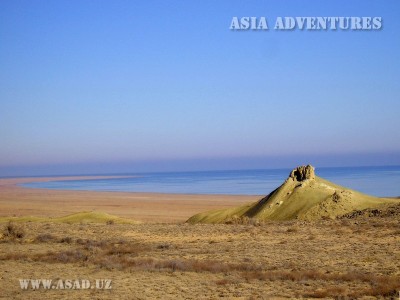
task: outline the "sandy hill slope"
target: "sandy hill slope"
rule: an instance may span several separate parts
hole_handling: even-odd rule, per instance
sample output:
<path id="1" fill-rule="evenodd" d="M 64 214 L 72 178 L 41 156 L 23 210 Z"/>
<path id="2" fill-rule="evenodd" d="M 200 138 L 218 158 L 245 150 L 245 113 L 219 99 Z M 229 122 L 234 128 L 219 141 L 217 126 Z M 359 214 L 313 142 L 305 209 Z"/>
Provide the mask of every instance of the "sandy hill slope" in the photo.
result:
<path id="1" fill-rule="evenodd" d="M 140 223 L 132 219 L 128 219 L 108 214 L 103 212 L 98 212 L 93 211 L 89 212 L 82 212 L 76 213 L 61 217 L 57 217 L 53 218 L 49 217 L 36 217 L 32 216 L 14 217 L 0 217 L 0 223 L 5 222 L 13 221 L 14 222 L 44 222 L 51 223 L 49 222 L 58 223 L 78 224 L 99 223 L 110 223 L 127 224 L 131 224 Z"/>
<path id="2" fill-rule="evenodd" d="M 296 219 L 313 220 L 326 217 L 330 218 L 334 218 L 356 210 L 360 210 L 375 207 L 385 203 L 398 202 L 398 200 L 394 199 L 379 198 L 363 194 L 332 183 L 315 175 L 314 168 L 309 165 L 307 166 L 301 166 L 293 170 L 282 185 L 258 202 L 234 208 L 213 211 L 201 213 L 193 216 L 187 221 L 190 223 L 223 223 L 242 218 L 254 218 L 260 220 L 285 220 Z"/>

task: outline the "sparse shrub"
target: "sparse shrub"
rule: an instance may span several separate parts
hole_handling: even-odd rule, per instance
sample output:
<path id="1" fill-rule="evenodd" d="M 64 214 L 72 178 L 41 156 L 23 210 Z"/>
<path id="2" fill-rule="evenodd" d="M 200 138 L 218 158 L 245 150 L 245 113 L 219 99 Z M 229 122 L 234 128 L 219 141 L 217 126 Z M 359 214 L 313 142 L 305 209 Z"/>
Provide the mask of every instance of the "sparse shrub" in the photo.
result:
<path id="1" fill-rule="evenodd" d="M 291 233 L 295 233 L 299 231 L 298 228 L 294 227 L 291 227 L 287 229 L 286 232 Z"/>
<path id="2" fill-rule="evenodd" d="M 148 257 L 144 257 L 146 258 L 135 258 L 129 262 L 129 265 L 126 265 L 133 267 L 146 270 L 150 270 L 159 269 L 158 265 L 156 268 L 156 263 L 155 259 Z"/>
<path id="3" fill-rule="evenodd" d="M 400 278 L 398 277 L 382 276 L 380 277 L 372 278 L 371 283 L 372 283 L 372 287 L 368 290 L 366 294 L 373 296 L 394 297 L 398 296 L 398 294 L 400 290 Z"/>
<path id="4" fill-rule="evenodd" d="M 171 245 L 166 243 L 162 244 L 161 244 L 157 246 L 157 249 L 162 249 L 163 250 L 170 249 Z"/>
<path id="5" fill-rule="evenodd" d="M 25 260 L 27 259 L 27 255 L 24 253 L 15 252 L 11 252 L 0 256 L 0 260 Z"/>
<path id="6" fill-rule="evenodd" d="M 122 239 L 120 239 L 115 243 L 120 244 L 123 245 L 121 244 L 126 244 L 129 242 L 127 240 L 120 238 Z"/>
<path id="7" fill-rule="evenodd" d="M 108 244 L 106 241 L 102 240 L 99 241 L 95 240 L 91 240 L 87 239 L 85 240 L 81 239 L 77 239 L 76 242 L 77 244 L 82 245 L 85 247 L 83 248 L 87 250 L 91 250 L 94 248 L 105 248 Z"/>
<path id="8" fill-rule="evenodd" d="M 239 217 L 237 215 L 233 215 L 232 217 L 225 221 L 225 224 L 229 224 L 229 225 L 233 224 L 237 224 L 239 223 L 238 219 L 239 221 Z"/>
<path id="9" fill-rule="evenodd" d="M 225 224 L 234 225 L 246 225 L 261 226 L 263 223 L 264 222 L 260 220 L 255 218 L 250 218 L 246 216 L 243 216 L 239 217 L 235 215 L 233 217 L 225 221 Z"/>
<path id="10" fill-rule="evenodd" d="M 88 258 L 87 254 L 82 251 L 78 249 L 76 250 L 70 250 L 58 252 L 49 252 L 42 254 L 40 254 L 36 255 L 36 259 L 38 259 L 47 262 L 53 262 L 58 263 L 56 262 L 65 263 L 70 263 L 83 262 L 88 260 Z"/>
<path id="11" fill-rule="evenodd" d="M 103 256 L 98 256 L 92 261 L 97 265 L 103 268 L 110 270 L 115 269 L 122 270 L 132 268 L 144 270 L 153 270 L 160 269 L 159 265 L 156 268 L 156 261 L 152 258 L 131 258 L 124 256 L 118 256 L 114 255 L 110 256 L 102 255 Z"/>
<path id="12" fill-rule="evenodd" d="M 226 279 L 220 279 L 222 280 L 217 280 L 216 283 L 218 285 L 224 285 L 230 284 L 234 283 L 230 280 Z"/>
<path id="13" fill-rule="evenodd" d="M 42 234 L 39 234 L 35 239 L 36 242 L 43 242 L 41 243 L 50 242 L 56 240 L 56 236 L 55 238 L 53 235 L 46 233 Z"/>
<path id="14" fill-rule="evenodd" d="M 60 243 L 66 243 L 68 244 L 72 243 L 72 238 L 70 237 L 64 237 L 60 239 Z"/>
<path id="15" fill-rule="evenodd" d="M 160 263 L 161 268 L 165 269 L 171 269 L 174 273 L 176 270 L 183 271 L 188 270 L 189 267 L 184 261 L 176 259 L 172 259 L 174 260 L 169 260 L 161 262 Z"/>
<path id="16" fill-rule="evenodd" d="M 25 231 L 23 227 L 14 223 L 10 221 L 10 222 L 6 224 L 3 231 L 3 235 L 8 238 L 15 239 L 22 239 L 25 235 Z"/>
<path id="17" fill-rule="evenodd" d="M 120 258 L 122 257 L 112 256 L 103 256 L 101 257 L 96 257 L 93 262 L 100 267 L 109 270 L 117 269 L 119 270 L 124 269 L 129 267 L 130 265 L 127 260 L 123 259 Z"/>
<path id="18" fill-rule="evenodd" d="M 249 270 L 241 274 L 246 281 L 255 280 L 264 280 L 273 281 L 277 280 L 302 281 L 306 280 L 321 281 L 352 282 L 363 282 L 368 284 L 372 287 L 350 292 L 344 288 L 339 286 L 330 287 L 318 290 L 312 293 L 303 294 L 304 297 L 319 298 L 328 297 L 326 296 L 339 298 L 343 297 L 358 298 L 364 296 L 376 296 L 391 297 L 396 296 L 400 287 L 400 276 L 378 275 L 362 273 L 346 273 L 342 274 L 326 273 L 316 270 L 290 271 L 277 270 L 273 271 L 263 271 L 257 270 L 255 271 Z"/>
<path id="19" fill-rule="evenodd" d="M 315 290 L 313 293 L 307 294 L 309 293 L 302 295 L 305 297 L 318 298 L 322 298 L 333 297 L 336 299 L 341 299 L 342 297 L 346 297 L 348 294 L 347 290 L 343 287 L 337 286 L 333 286 L 327 288 Z"/>
<path id="20" fill-rule="evenodd" d="M 124 254 L 136 255 L 140 252 L 141 252 L 145 249 L 144 245 L 130 243 L 132 244 L 113 245 L 115 244 L 110 245 L 109 247 L 105 249 L 105 254 L 110 255 L 126 255 Z"/>

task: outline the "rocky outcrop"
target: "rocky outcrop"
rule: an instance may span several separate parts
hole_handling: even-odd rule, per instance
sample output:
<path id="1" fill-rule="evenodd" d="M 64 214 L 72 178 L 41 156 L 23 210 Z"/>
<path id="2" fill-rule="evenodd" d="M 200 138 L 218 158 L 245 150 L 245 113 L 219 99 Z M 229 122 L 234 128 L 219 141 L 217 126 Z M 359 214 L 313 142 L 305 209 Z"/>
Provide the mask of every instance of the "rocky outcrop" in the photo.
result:
<path id="1" fill-rule="evenodd" d="M 311 180 L 315 179 L 315 168 L 310 165 L 306 165 L 308 166 L 300 166 L 291 171 L 289 178 L 300 182 L 303 181 L 307 180 Z"/>

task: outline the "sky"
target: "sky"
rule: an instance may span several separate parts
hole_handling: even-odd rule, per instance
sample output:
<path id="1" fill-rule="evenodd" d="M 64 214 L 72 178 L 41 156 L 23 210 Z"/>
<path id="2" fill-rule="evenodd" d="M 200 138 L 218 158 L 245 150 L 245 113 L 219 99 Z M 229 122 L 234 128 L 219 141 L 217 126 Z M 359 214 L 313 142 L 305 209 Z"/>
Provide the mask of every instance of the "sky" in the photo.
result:
<path id="1" fill-rule="evenodd" d="M 112 173 L 130 172 L 293 167 L 301 163 L 311 163 L 318 166 L 400 165 L 400 32 L 400 1 L 356 0 L 216 1 L 207 0 L 185 1 L 96 1 L 92 0 L 44 1 L 1 0 L 0 5 L 0 176 Z M 287 16 L 380 16 L 384 22 L 381 30 L 363 31 L 340 30 L 314 31 L 301 30 L 279 31 L 273 29 L 275 18 Z M 266 31 L 235 31 L 229 29 L 233 16 L 267 17 L 270 29 Z"/>

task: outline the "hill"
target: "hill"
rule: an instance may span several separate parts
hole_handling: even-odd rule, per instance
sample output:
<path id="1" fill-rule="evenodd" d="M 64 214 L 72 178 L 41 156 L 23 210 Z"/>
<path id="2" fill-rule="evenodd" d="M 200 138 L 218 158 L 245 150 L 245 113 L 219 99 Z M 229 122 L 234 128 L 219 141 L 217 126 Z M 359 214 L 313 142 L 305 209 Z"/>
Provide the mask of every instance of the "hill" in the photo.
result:
<path id="1" fill-rule="evenodd" d="M 270 220 L 288 220 L 293 219 L 314 220 L 324 218 L 335 218 L 353 211 L 376 207 L 382 204 L 389 203 L 398 202 L 398 200 L 392 199 L 373 197 L 335 184 L 329 181 L 315 175 L 315 170 L 313 166 L 308 165 L 298 167 L 293 170 L 283 184 L 268 195 L 257 202 L 233 208 L 204 212 L 193 216 L 186 222 L 193 223 L 224 223 L 234 221 L 243 218 L 252 218 L 263 221 Z"/>
<path id="2" fill-rule="evenodd" d="M 47 217 L 36 217 L 32 216 L 16 217 L 0 217 L 0 223 L 5 222 L 13 221 L 14 222 L 41 222 L 64 223 L 71 224 L 104 223 L 110 223 L 131 224 L 138 223 L 137 221 L 130 219 L 123 218 L 105 213 L 101 212 L 96 212 L 93 211 L 89 212 L 82 212 L 76 213 L 61 217 L 53 217 L 55 218 Z"/>

